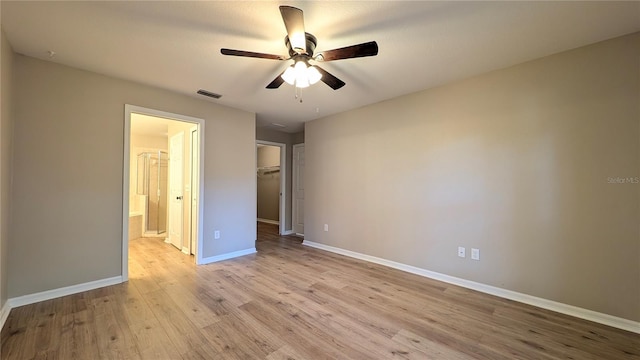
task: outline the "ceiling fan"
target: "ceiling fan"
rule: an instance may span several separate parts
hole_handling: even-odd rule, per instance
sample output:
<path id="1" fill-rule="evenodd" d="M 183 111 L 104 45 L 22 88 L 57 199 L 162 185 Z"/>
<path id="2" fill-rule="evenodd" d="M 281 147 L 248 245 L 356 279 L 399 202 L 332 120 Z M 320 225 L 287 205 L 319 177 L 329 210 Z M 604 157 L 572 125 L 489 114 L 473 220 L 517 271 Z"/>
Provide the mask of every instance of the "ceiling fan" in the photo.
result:
<path id="1" fill-rule="evenodd" d="M 293 60 L 294 64 L 288 67 L 270 83 L 265 88 L 270 89 L 277 89 L 285 82 L 300 88 L 305 88 L 321 80 L 336 91 L 345 85 L 343 81 L 316 65 L 310 65 L 309 61 L 313 60 L 321 62 L 361 57 L 374 56 L 378 54 L 378 44 L 374 41 L 326 51 L 314 55 L 317 42 L 316 36 L 306 32 L 305 33 L 303 11 L 297 8 L 289 6 L 281 6 L 279 7 L 288 35 L 284 37 L 289 56 L 276 55 L 238 50 L 222 48 L 221 53 L 225 55 L 248 57 L 276 60 Z"/>

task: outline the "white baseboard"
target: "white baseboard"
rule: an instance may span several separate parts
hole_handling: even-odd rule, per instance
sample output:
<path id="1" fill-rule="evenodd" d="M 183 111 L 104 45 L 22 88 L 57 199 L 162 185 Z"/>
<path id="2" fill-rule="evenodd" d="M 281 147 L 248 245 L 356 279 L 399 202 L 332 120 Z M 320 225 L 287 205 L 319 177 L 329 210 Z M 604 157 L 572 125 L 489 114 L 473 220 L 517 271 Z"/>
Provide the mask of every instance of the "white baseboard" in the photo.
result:
<path id="1" fill-rule="evenodd" d="M 181 252 L 187 255 L 190 255 L 190 251 L 188 247 L 182 247 L 182 248 Z"/>
<path id="2" fill-rule="evenodd" d="M 292 230 L 285 230 L 283 234 L 281 235 L 290 235 L 294 234 L 294 231 Z"/>
<path id="3" fill-rule="evenodd" d="M 108 278 L 99 280 L 65 287 L 12 298 L 7 301 L 10 309 L 43 301 L 91 290 L 108 286 L 119 284 L 123 282 L 122 276 Z"/>
<path id="4" fill-rule="evenodd" d="M 265 219 L 261 218 L 257 218 L 257 221 L 260 222 L 271 224 L 278 225 L 280 224 L 280 222 L 275 220 Z"/>
<path id="5" fill-rule="evenodd" d="M 408 265 L 389 260 L 347 250 L 315 242 L 304 240 L 303 245 L 339 254 L 393 268 L 418 275 L 485 293 L 527 304 L 564 314 L 591 321 L 632 332 L 640 334 L 640 322 L 630 320 L 558 302 L 521 293 L 439 273 Z"/>
<path id="6" fill-rule="evenodd" d="M 257 252 L 255 246 L 254 248 L 244 249 L 246 250 L 241 250 L 229 253 L 213 256 L 211 257 L 203 258 L 201 263 L 199 264 L 207 264 L 217 262 L 234 258 L 247 255 L 256 253 Z"/>
<path id="7" fill-rule="evenodd" d="M 11 310 L 11 308 L 8 300 L 7 300 L 0 310 L 0 330 L 2 330 L 5 323 L 8 317 Z"/>

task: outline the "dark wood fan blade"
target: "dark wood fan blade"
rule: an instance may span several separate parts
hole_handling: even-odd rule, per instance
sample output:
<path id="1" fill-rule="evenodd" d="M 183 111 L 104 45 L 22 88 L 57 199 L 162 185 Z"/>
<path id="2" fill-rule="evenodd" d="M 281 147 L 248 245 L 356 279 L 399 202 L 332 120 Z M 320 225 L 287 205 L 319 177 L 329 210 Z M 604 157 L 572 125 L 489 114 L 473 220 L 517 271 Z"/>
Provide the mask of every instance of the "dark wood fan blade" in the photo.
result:
<path id="1" fill-rule="evenodd" d="M 224 55 L 227 55 L 245 57 L 249 57 L 266 59 L 279 60 L 288 60 L 284 56 L 278 55 L 268 54 L 253 52 L 238 50 L 222 48 L 220 52 Z"/>
<path id="2" fill-rule="evenodd" d="M 291 44 L 291 48 L 298 52 L 307 53 L 303 13 L 301 9 L 289 6 L 281 6 L 279 7 L 288 35 L 289 41 Z"/>
<path id="3" fill-rule="evenodd" d="M 284 72 L 284 71 L 278 75 L 273 81 L 266 86 L 267 89 L 276 89 L 280 87 L 284 82 L 284 79 L 281 77 Z"/>
<path id="4" fill-rule="evenodd" d="M 378 54 L 378 44 L 374 41 L 360 44 L 337 49 L 330 50 L 319 53 L 316 57 L 317 60 L 322 61 L 329 61 L 353 58 L 361 57 L 374 56 Z"/>
<path id="5" fill-rule="evenodd" d="M 344 82 L 328 72 L 316 65 L 315 66 L 322 75 L 321 81 L 322 81 L 330 87 L 335 90 L 337 90 L 344 86 L 345 84 Z"/>

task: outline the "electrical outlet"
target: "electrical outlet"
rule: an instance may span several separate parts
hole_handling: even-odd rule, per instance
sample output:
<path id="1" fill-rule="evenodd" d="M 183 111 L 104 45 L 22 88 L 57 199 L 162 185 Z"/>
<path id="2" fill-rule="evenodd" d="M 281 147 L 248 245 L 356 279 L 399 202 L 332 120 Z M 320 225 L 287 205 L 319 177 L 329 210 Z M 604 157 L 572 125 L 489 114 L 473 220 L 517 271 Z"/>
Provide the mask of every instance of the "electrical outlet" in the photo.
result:
<path id="1" fill-rule="evenodd" d="M 458 256 L 462 258 L 465 258 L 466 254 L 465 256 L 465 248 L 463 247 L 458 247 Z"/>
<path id="2" fill-rule="evenodd" d="M 329 231 L 329 226 L 328 224 L 324 224 L 324 231 L 327 232 Z"/>
<path id="3" fill-rule="evenodd" d="M 476 248 L 472 248 L 471 251 L 471 259 L 476 260 L 480 260 L 480 250 Z"/>
<path id="4" fill-rule="evenodd" d="M 214 231 L 214 239 L 220 239 L 220 232 L 221 231 L 218 230 Z"/>

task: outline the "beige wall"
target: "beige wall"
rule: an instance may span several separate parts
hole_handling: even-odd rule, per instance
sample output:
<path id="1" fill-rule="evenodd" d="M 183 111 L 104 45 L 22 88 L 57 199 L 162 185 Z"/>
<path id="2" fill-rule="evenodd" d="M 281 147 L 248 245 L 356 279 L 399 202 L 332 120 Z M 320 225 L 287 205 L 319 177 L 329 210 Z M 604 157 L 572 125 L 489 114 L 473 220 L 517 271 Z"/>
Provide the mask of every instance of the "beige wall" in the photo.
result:
<path id="1" fill-rule="evenodd" d="M 609 184 L 609 177 L 634 178 L 640 176 L 640 33 L 558 54 L 435 89 L 417 93 L 306 123 L 305 239 L 374 256 L 429 270 L 633 320 L 640 321 L 640 183 Z M 481 261 L 456 257 L 457 246 L 481 249 Z M 323 232 L 323 224 L 329 224 L 329 232 Z"/>
<path id="2" fill-rule="evenodd" d="M 12 109 L 13 93 L 12 73 L 13 71 L 13 60 L 14 56 L 10 45 L 7 40 L 3 31 L 0 31 L 1 42 L 0 47 L 1 54 L 0 59 L 0 161 L 0 310 L 5 304 L 8 297 L 8 252 L 10 213 L 11 179 L 11 161 L 13 117 Z"/>
<path id="3" fill-rule="evenodd" d="M 263 167 L 280 166 L 280 148 L 277 146 L 270 146 L 261 146 L 257 148 L 257 167 Z"/>
<path id="4" fill-rule="evenodd" d="M 205 119 L 204 200 L 204 232 L 203 257 L 209 257 L 254 247 L 256 237 L 255 120 L 255 114 L 216 105 L 211 102 L 22 56 L 16 54 L 14 66 L 14 184 L 12 198 L 12 218 L 9 267 L 9 297 L 13 297 L 121 275 L 123 143 L 124 123 L 124 104 L 130 104 Z M 213 241 L 213 230 L 221 230 L 221 239 Z"/>
<path id="5" fill-rule="evenodd" d="M 266 172 L 259 170 L 263 167 L 269 167 L 280 166 L 280 148 L 276 146 L 261 146 L 257 148 L 257 164 L 258 168 L 257 185 L 257 217 L 260 219 L 279 221 L 280 181 L 281 172 Z"/>
<path id="6" fill-rule="evenodd" d="M 304 143 L 304 131 L 296 133 L 287 133 L 265 128 L 256 128 L 256 140 L 276 142 L 285 144 L 286 152 L 286 163 L 287 175 L 285 179 L 285 191 L 287 195 L 285 205 L 285 230 L 292 230 L 292 170 L 293 150 L 292 146 L 295 144 Z"/>

